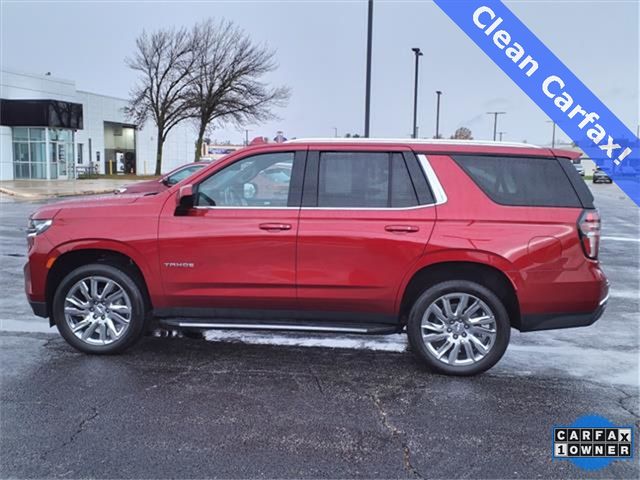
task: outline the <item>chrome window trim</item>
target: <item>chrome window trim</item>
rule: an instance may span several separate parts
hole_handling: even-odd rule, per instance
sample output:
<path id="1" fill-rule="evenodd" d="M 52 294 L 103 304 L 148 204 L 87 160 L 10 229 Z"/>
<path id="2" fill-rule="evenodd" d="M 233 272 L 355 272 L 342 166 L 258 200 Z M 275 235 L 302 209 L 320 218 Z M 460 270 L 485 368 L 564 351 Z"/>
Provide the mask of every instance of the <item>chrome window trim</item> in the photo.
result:
<path id="1" fill-rule="evenodd" d="M 302 210 L 339 211 L 404 211 L 431 208 L 446 203 L 448 199 L 446 193 L 435 172 L 430 164 L 426 155 L 422 154 L 416 154 L 420 165 L 427 178 L 427 180 L 434 196 L 435 203 L 406 207 L 281 207 L 259 206 L 196 206 L 195 209 L 224 209 L 228 210 L 247 209 L 293 210 L 291 209 Z"/>
<path id="2" fill-rule="evenodd" d="M 426 208 L 430 208 L 435 206 L 435 204 L 426 204 L 424 205 L 420 205 L 409 207 L 301 207 L 302 210 L 312 210 L 345 211 L 401 211 L 421 209 Z"/>
<path id="3" fill-rule="evenodd" d="M 435 201 L 435 205 L 440 205 L 446 203 L 448 199 L 446 193 L 435 172 L 430 164 L 426 155 L 424 154 L 417 154 L 417 157 L 422 168 L 427 178 L 429 184 L 433 192 Z"/>
<path id="4" fill-rule="evenodd" d="M 195 206 L 191 208 L 198 209 L 205 209 L 228 210 L 245 210 L 258 209 L 267 210 L 265 209 L 274 210 L 299 210 L 301 207 L 283 207 L 261 206 Z"/>
<path id="5" fill-rule="evenodd" d="M 195 206 L 194 209 L 205 209 L 228 210 L 266 209 L 275 210 L 342 210 L 365 211 L 394 211 L 411 210 L 434 207 L 437 204 L 434 203 L 428 204 L 409 207 L 360 207 L 284 207 L 252 206 Z"/>

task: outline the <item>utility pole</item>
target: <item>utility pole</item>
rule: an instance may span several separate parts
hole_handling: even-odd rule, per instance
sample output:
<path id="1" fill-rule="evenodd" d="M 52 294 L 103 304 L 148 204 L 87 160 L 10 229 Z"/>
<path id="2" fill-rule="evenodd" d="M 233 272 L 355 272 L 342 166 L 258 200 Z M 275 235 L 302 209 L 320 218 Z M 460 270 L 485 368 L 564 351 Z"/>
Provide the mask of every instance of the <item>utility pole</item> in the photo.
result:
<path id="1" fill-rule="evenodd" d="M 487 114 L 492 115 L 494 115 L 494 120 L 493 137 L 493 141 L 496 141 L 497 137 L 497 121 L 498 115 L 504 114 L 507 112 L 501 112 L 495 111 L 497 112 L 487 112 Z"/>
<path id="2" fill-rule="evenodd" d="M 249 144 L 249 131 L 251 130 L 245 129 L 245 146 L 248 146 Z"/>
<path id="3" fill-rule="evenodd" d="M 498 131 L 499 137 L 499 141 L 502 141 L 503 139 L 503 134 L 505 134 L 508 132 L 501 131 L 499 133 Z"/>
<path id="4" fill-rule="evenodd" d="M 442 94 L 442 91 L 436 91 L 437 98 L 436 117 L 436 131 L 435 138 L 438 139 L 440 138 L 439 131 L 440 108 L 440 98 Z"/>
<path id="5" fill-rule="evenodd" d="M 333 127 L 334 133 L 334 138 L 337 138 L 338 136 L 338 131 L 337 127 Z"/>
<path id="6" fill-rule="evenodd" d="M 556 124 L 554 121 L 548 120 L 547 123 L 552 123 L 552 139 L 551 144 L 552 148 L 555 148 L 556 138 Z"/>
<path id="7" fill-rule="evenodd" d="M 373 0 L 368 0 L 368 19 L 367 42 L 366 73 L 365 111 L 364 137 L 368 139 L 370 132 L 370 106 L 371 84 L 371 70 L 372 48 L 372 37 L 373 15 Z"/>
<path id="8" fill-rule="evenodd" d="M 418 90 L 418 85 L 419 63 L 419 57 L 423 55 L 420 49 L 416 47 L 411 49 L 415 55 L 415 67 L 414 90 L 413 118 L 413 123 L 412 138 L 417 138 L 417 112 Z"/>

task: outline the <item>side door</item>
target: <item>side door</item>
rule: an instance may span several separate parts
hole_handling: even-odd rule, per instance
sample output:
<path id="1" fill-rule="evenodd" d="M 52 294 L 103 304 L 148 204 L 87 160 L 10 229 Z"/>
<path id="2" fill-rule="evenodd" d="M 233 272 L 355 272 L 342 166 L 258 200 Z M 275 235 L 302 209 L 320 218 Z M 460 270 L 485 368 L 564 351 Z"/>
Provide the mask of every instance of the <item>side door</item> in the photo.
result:
<path id="1" fill-rule="evenodd" d="M 411 150 L 363 150 L 336 146 L 326 150 L 310 150 L 308 156 L 298 238 L 298 301 L 303 309 L 357 314 L 367 312 L 367 318 L 387 321 L 395 318 L 395 303 L 401 281 L 424 251 L 432 231 L 436 215 L 433 197 L 417 159 Z"/>
<path id="2" fill-rule="evenodd" d="M 168 307 L 226 308 L 247 310 L 256 309 L 292 309 L 296 307 L 295 274 L 295 256 L 302 177 L 304 173 L 306 150 L 290 150 L 252 154 L 224 166 L 194 185 L 194 206 L 183 215 L 175 215 L 175 201 L 169 199 L 160 218 L 159 233 L 159 249 L 160 267 Z"/>

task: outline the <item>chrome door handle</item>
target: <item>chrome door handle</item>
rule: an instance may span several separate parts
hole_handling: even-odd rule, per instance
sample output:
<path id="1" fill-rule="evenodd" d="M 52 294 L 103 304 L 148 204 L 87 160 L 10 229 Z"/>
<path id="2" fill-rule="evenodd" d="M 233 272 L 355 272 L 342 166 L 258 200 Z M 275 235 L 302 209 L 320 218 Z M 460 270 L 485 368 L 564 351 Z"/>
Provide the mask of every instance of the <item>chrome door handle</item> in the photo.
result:
<path id="1" fill-rule="evenodd" d="M 260 229 L 268 231 L 286 231 L 291 229 L 292 228 L 291 224 L 277 223 L 263 223 L 259 225 Z"/>
<path id="2" fill-rule="evenodd" d="M 411 225 L 387 225 L 386 227 L 385 225 L 385 230 L 389 232 L 400 233 L 410 233 L 417 232 L 419 231 L 419 227 Z"/>

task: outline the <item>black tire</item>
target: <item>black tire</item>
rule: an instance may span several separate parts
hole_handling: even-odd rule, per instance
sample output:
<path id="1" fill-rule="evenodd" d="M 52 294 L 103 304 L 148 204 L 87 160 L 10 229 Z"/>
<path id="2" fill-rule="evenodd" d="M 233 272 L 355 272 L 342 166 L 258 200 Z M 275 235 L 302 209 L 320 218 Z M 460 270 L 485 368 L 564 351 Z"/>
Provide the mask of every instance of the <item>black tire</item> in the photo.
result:
<path id="1" fill-rule="evenodd" d="M 123 268 L 102 264 L 90 264 L 78 268 L 66 275 L 59 285 L 54 295 L 52 311 L 55 323 L 60 333 L 67 342 L 79 351 L 90 354 L 113 354 L 120 353 L 140 339 L 144 331 L 146 314 L 145 303 L 141 290 L 135 279 L 136 275 Z M 75 335 L 65 318 L 65 299 L 75 284 L 90 276 L 103 277 L 113 281 L 125 291 L 129 298 L 131 305 L 131 316 L 128 326 L 122 333 L 120 337 L 105 345 L 90 344 Z"/>
<path id="2" fill-rule="evenodd" d="M 464 280 L 453 280 L 439 283 L 425 290 L 418 298 L 411 309 L 407 326 L 408 337 L 413 352 L 433 370 L 439 373 L 450 375 L 465 376 L 476 375 L 489 369 L 497 363 L 503 356 L 509 343 L 511 327 L 507 311 L 500 299 L 489 289 L 475 282 Z M 422 324 L 423 316 L 431 304 L 444 295 L 455 293 L 471 294 L 486 304 L 493 314 L 495 321 L 495 340 L 488 353 L 481 359 L 469 365 L 450 365 L 438 359 L 427 347 L 422 335 Z"/>

